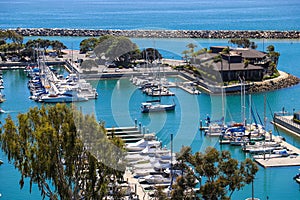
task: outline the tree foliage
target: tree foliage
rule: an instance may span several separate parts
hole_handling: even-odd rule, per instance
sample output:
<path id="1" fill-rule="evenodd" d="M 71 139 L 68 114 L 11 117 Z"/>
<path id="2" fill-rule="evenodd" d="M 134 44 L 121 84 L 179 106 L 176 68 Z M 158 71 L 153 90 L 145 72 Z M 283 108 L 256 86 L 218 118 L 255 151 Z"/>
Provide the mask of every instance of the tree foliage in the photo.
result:
<path id="1" fill-rule="evenodd" d="M 0 51 L 5 52 L 9 52 L 16 53 L 20 51 L 23 47 L 23 36 L 19 34 L 12 30 L 8 30 L 6 31 L 0 30 Z M 12 42 L 8 43 L 8 41 L 9 40 Z"/>
<path id="2" fill-rule="evenodd" d="M 274 45 L 269 45 L 267 48 L 267 53 L 269 54 L 267 54 L 271 62 L 269 62 L 269 68 L 272 74 L 276 73 L 277 72 L 277 68 L 278 62 L 280 55 L 280 53 L 275 51 L 275 49 Z"/>
<path id="3" fill-rule="evenodd" d="M 99 44 L 95 47 L 94 51 L 95 53 L 99 58 L 104 57 L 106 60 L 111 62 L 115 60 L 120 60 L 120 57 L 124 57 L 128 58 L 129 52 L 131 52 L 138 49 L 137 45 L 130 40 L 129 38 L 121 36 L 120 37 L 112 36 L 104 36 L 99 39 Z"/>
<path id="4" fill-rule="evenodd" d="M 253 42 L 246 38 L 235 38 L 230 40 L 229 39 L 229 43 L 231 43 L 238 46 L 239 47 L 244 48 L 248 48 L 255 49 L 257 48 L 257 44 L 256 46 L 255 42 Z"/>
<path id="5" fill-rule="evenodd" d="M 99 44 L 99 39 L 92 37 L 93 38 L 88 38 L 83 40 L 83 41 L 80 42 L 80 53 L 87 53 L 89 51 L 93 51 L 95 47 Z"/>
<path id="6" fill-rule="evenodd" d="M 143 59 L 151 61 L 150 62 L 151 64 L 153 61 L 162 59 L 162 56 L 157 49 L 153 48 L 147 48 L 145 49 L 141 52 L 141 54 Z"/>
<path id="7" fill-rule="evenodd" d="M 30 192 L 33 184 L 37 184 L 43 198 L 48 197 L 51 199 L 102 199 L 108 192 L 108 184 L 112 181 L 111 178 L 115 181 L 121 179 L 124 170 L 122 159 L 124 154 L 122 142 L 116 138 L 112 140 L 108 140 L 106 136 L 104 126 L 96 122 L 94 116 L 84 115 L 75 109 L 71 108 L 64 104 L 58 104 L 50 107 L 32 108 L 26 113 L 17 115 L 17 122 L 16 124 L 10 116 L 6 117 L 5 123 L 1 131 L 1 148 L 8 158 L 20 172 L 21 176 L 19 184 L 22 189 L 26 179 L 29 178 Z"/>
<path id="8" fill-rule="evenodd" d="M 197 152 L 194 154 L 191 153 L 191 147 L 183 147 L 180 153 L 176 156 L 180 163 L 184 163 L 184 162 L 193 168 L 195 172 L 194 176 L 201 184 L 201 181 L 205 180 L 205 183 L 200 185 L 200 193 L 203 199 L 211 200 L 224 199 L 230 199 L 234 191 L 239 190 L 246 184 L 251 183 L 254 179 L 258 169 L 257 165 L 250 159 L 248 158 L 244 161 L 239 163 L 237 160 L 233 159 L 228 151 L 219 152 L 215 148 L 209 147 L 206 149 L 205 153 Z M 177 195 L 180 194 L 184 194 L 182 191 L 183 186 L 179 186 L 180 190 L 176 191 Z M 182 178 L 177 185 L 178 187 L 182 180 Z M 186 197 L 182 199 L 190 199 Z"/>

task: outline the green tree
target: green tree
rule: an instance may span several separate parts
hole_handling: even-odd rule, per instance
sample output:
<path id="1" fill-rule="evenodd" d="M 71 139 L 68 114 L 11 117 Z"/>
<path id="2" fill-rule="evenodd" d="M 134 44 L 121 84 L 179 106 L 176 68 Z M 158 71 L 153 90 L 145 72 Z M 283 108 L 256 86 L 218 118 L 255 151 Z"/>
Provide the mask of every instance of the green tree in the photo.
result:
<path id="1" fill-rule="evenodd" d="M 122 163 L 122 159 L 124 155 L 123 144 L 117 137 L 109 141 L 106 136 L 103 124 L 98 124 L 93 115 L 84 115 L 75 109 L 64 104 L 58 104 L 50 107 L 32 108 L 26 113 L 17 115 L 17 123 L 9 116 L 5 119 L 5 123 L 2 128 L 0 138 L 1 143 L 1 148 L 8 158 L 20 172 L 21 176 L 19 184 L 22 189 L 26 178 L 29 178 L 30 192 L 33 184 L 37 184 L 43 198 L 48 197 L 51 199 L 102 199 L 108 194 L 108 184 L 114 181 L 121 180 L 124 170 Z M 51 183 L 54 187 L 49 187 Z"/>
<path id="2" fill-rule="evenodd" d="M 233 159 L 228 151 L 219 152 L 215 148 L 209 147 L 206 149 L 205 153 L 197 152 L 194 154 L 191 153 L 191 147 L 185 147 L 184 153 L 189 156 L 183 156 L 185 162 L 186 162 L 194 168 L 196 176 L 195 177 L 201 182 L 204 177 L 206 179 L 205 184 L 201 184 L 200 189 L 200 193 L 203 199 L 215 200 L 220 199 L 230 199 L 234 191 L 239 190 L 246 184 L 248 184 L 253 181 L 258 170 L 257 166 L 251 159 L 247 158 L 246 160 L 239 163 L 237 160 Z"/>
<path id="3" fill-rule="evenodd" d="M 256 46 L 255 42 L 251 42 L 249 39 L 245 38 L 236 38 L 229 40 L 229 43 L 231 43 L 238 46 L 239 47 L 244 48 L 248 48 L 255 49 L 257 48 L 257 44 Z"/>
<path id="4" fill-rule="evenodd" d="M 280 53 L 275 51 L 275 47 L 273 45 L 269 45 L 267 48 L 267 53 L 269 54 L 267 54 L 269 58 L 272 61 L 270 62 L 269 63 L 269 68 L 271 72 L 271 74 L 273 74 L 277 72 L 277 68 L 278 62 L 280 55 Z"/>
<path id="5" fill-rule="evenodd" d="M 129 58 L 130 52 L 134 51 L 138 49 L 138 46 L 129 39 L 129 38 L 121 36 L 119 37 L 107 35 L 108 36 L 103 36 L 99 38 L 99 42 L 97 46 L 94 49 L 95 54 L 100 58 L 104 58 L 106 60 L 110 62 L 116 61 L 129 60 Z"/>
<path id="6" fill-rule="evenodd" d="M 57 53 L 57 55 L 61 55 L 62 54 L 62 50 L 67 48 L 63 43 L 57 40 L 53 41 L 50 41 L 50 45 L 54 51 L 55 50 Z"/>
<path id="7" fill-rule="evenodd" d="M 141 52 L 142 58 L 143 59 L 150 61 L 151 64 L 153 61 L 162 59 L 162 56 L 157 49 L 153 48 L 148 48 L 146 49 L 145 49 Z"/>
<path id="8" fill-rule="evenodd" d="M 190 51 L 189 50 L 185 50 L 181 53 L 183 54 L 183 58 L 185 59 L 186 63 L 188 63 L 188 60 L 190 56 L 188 55 L 190 55 Z"/>
<path id="9" fill-rule="evenodd" d="M 80 53 L 87 53 L 89 51 L 93 51 L 94 49 L 99 43 L 100 42 L 99 39 L 92 37 L 93 38 L 84 39 L 84 40 L 80 42 Z"/>
<path id="10" fill-rule="evenodd" d="M 196 44 L 190 43 L 185 47 L 189 48 L 191 54 L 195 53 L 194 52 L 194 49 L 198 46 Z"/>

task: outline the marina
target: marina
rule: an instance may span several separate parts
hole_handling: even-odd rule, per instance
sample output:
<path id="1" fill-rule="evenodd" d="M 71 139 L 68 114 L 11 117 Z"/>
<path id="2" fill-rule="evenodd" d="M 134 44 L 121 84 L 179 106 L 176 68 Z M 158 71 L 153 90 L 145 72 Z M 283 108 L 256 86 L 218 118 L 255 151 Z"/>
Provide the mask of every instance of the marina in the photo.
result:
<path id="1" fill-rule="evenodd" d="M 165 96 L 161 98 L 166 101 L 173 97 L 176 104 L 176 112 L 151 113 L 144 116 L 140 111 L 140 106 L 141 102 L 146 102 L 150 98 L 130 82 L 130 75 L 118 79 L 94 79 L 86 80 L 99 92 L 99 98 L 81 102 L 76 102 L 76 106 L 81 107 L 84 113 L 95 113 L 97 119 L 105 121 L 107 127 L 124 127 L 130 125 L 136 118 L 143 123 L 142 131 L 144 129 L 153 130 L 162 146 L 170 146 L 170 141 L 169 137 L 170 133 L 174 133 L 174 149 L 176 153 L 182 145 L 188 145 L 192 147 L 194 151 L 203 151 L 208 146 L 213 146 L 220 150 L 229 150 L 237 159 L 242 160 L 248 157 L 255 157 L 249 152 L 243 152 L 239 146 L 227 145 L 220 145 L 217 137 L 207 137 L 203 134 L 199 134 L 199 119 L 203 119 L 208 113 L 212 114 L 212 118 L 219 119 L 222 111 L 220 96 L 202 92 L 201 95 L 191 95 L 185 91 L 177 87 L 168 87 L 176 95 L 172 97 Z M 271 199 L 283 199 L 288 198 L 293 199 L 299 195 L 298 188 L 298 184 L 292 179 L 300 166 L 289 164 L 289 160 L 285 158 L 284 164 L 279 167 L 261 167 L 258 173 L 254 184 L 256 196 L 262 199 L 268 197 Z M 7 112 L 0 116 L 4 120 L 8 113 L 14 117 L 20 112 L 26 112 L 29 107 L 38 106 L 42 105 L 37 102 L 28 99 L 29 94 L 28 89 L 26 84 L 28 80 L 23 70 L 13 69 L 15 70 L 4 70 L 3 76 L 6 100 L 1 106 Z M 290 110 L 297 104 L 298 92 L 297 94 L 298 86 L 267 93 L 267 95 L 273 110 L 280 110 L 283 104 Z M 13 174 L 18 178 L 18 173 L 14 171 L 11 165 L 7 163 L 4 156 L 0 155 L 5 163 L 0 171 L 1 175 L 11 187 L 13 191 L 8 195 L 9 189 L 4 189 L 0 185 L 0 191 L 3 196 L 13 199 L 19 199 L 11 196 L 19 191 L 18 196 L 22 197 L 26 196 L 26 188 L 20 191 L 16 180 L 10 180 L 2 171 Z M 226 121 L 240 121 L 240 115 L 241 111 L 239 95 L 226 95 L 227 107 Z M 268 122 L 266 130 L 271 129 L 274 135 L 283 135 L 289 143 L 299 148 L 299 139 L 280 130 L 278 132 Z M 237 192 L 232 199 L 246 199 L 249 195 L 252 186 L 246 185 L 244 190 Z M 253 101 L 256 102 L 258 112 L 265 110 L 262 105 L 263 99 L 263 94 L 256 94 Z M 171 82 L 178 83 L 179 77 L 166 76 Z M 275 158 L 269 159 L 268 157 L 276 157 L 268 153 L 264 157 L 276 163 Z M 39 193 L 37 190 L 33 195 L 37 195 L 36 199 L 39 199 Z M 272 119 L 271 113 L 267 112 L 267 118 Z M 144 191 L 141 187 L 137 186 L 137 190 Z M 283 62 L 288 63 L 288 61 L 283 56 Z M 148 171 L 144 173 L 153 173 L 152 169 Z M 135 178 L 128 180 L 136 181 L 140 184 Z M 292 45 L 297 49 L 296 42 Z M 120 73 L 114 72 L 109 76 Z M 134 183 L 131 190 L 135 189 Z M 146 187 L 151 193 L 151 188 Z M 272 188 L 280 188 L 280 190 L 276 190 Z M 283 190 L 289 191 L 288 193 L 281 191 Z M 131 174 L 130 170 L 125 173 Z M 286 99 L 290 100 L 288 105 Z M 197 112 L 190 112 L 191 109 Z M 286 47 L 290 47 L 290 42 Z M 15 98 L 17 93 L 19 98 Z M 144 196 L 143 191 L 140 196 Z M 288 71 L 288 68 L 282 68 Z M 293 158 L 287 157 L 292 160 Z"/>
<path id="2" fill-rule="evenodd" d="M 262 162 L 253 182 L 234 192 L 230 199 L 235 200 L 254 199 L 267 200 L 300 199 L 298 157 L 297 152 L 300 147 L 299 133 L 286 128 L 278 123 L 274 127 L 274 111 L 282 110 L 283 105 L 289 113 L 299 110 L 300 86 L 292 83 L 289 78 L 278 81 L 270 80 L 268 85 L 259 85 L 251 90 L 253 113 L 265 113 L 257 123 L 262 125 L 267 133 L 272 133 L 273 142 L 268 140 L 254 141 L 247 144 L 250 151 L 250 145 L 254 145 L 257 153 L 244 151 L 239 140 L 232 142 L 224 139 L 225 144 L 219 144 L 219 121 L 215 127 L 207 126 L 204 121 L 199 131 L 199 121 L 209 115 L 212 121 L 218 120 L 224 115 L 224 124 L 241 123 L 252 124 L 251 110 L 244 105 L 245 109 L 240 106 L 242 100 L 239 95 L 226 92 L 239 88 L 239 84 L 232 87 L 214 87 L 199 81 L 197 89 L 201 93 L 193 95 L 194 90 L 189 83 L 198 81 L 186 71 L 165 71 L 166 79 L 176 86 L 168 88 L 175 96 L 161 96 L 161 104 L 169 104 L 173 98 L 177 108 L 171 112 L 152 112 L 145 114 L 141 112 L 141 103 L 156 99 L 144 93 L 129 80 L 132 76 L 141 76 L 144 72 L 131 69 L 111 69 L 100 67 L 96 73 L 91 74 L 89 69 L 79 69 L 80 79 L 86 80 L 98 94 L 98 98 L 91 98 L 87 101 L 74 102 L 75 106 L 85 114 L 94 115 L 97 120 L 104 123 L 108 130 L 122 128 L 117 135 L 130 138 L 137 133 L 137 138 L 148 133 L 155 133 L 155 147 L 171 149 L 171 134 L 173 134 L 173 150 L 178 153 L 182 146 L 190 146 L 193 152 L 204 152 L 207 147 L 214 147 L 218 150 L 228 150 L 234 158 L 240 161 L 250 158 Z M 35 0 L 30 1 L 2 1 L 0 9 L 1 30 L 15 30 L 25 36 L 21 43 L 40 38 L 52 41 L 62 41 L 67 48 L 79 51 L 81 42 L 90 37 L 99 38 L 100 35 L 128 36 L 142 50 L 153 46 L 161 52 L 163 59 L 180 60 L 181 64 L 185 62 L 184 53 L 189 43 L 196 44 L 194 52 L 212 46 L 235 46 L 228 40 L 234 38 L 250 38 L 257 46 L 257 50 L 268 53 L 268 45 L 274 45 L 275 51 L 280 52 L 277 69 L 289 76 L 300 77 L 299 63 L 300 41 L 299 29 L 300 1 L 296 0 L 282 1 L 234 1 L 230 0 L 218 1 L 153 1 L 140 0 L 132 2 L 122 2 L 118 0 L 102 1 L 62 1 L 54 0 L 50 2 Z M 43 106 L 45 104 L 27 98 L 31 95 L 27 85 L 29 79 L 24 72 L 27 65 L 6 62 L 4 66 L 0 60 L 4 88 L 1 92 L 5 100 L 1 104 L 0 120 L 3 126 L 8 115 L 15 121 L 19 113 L 25 113 L 31 108 Z M 24 186 L 21 190 L 19 184 L 21 175 L 7 159 L 7 155 L 0 151 L 0 159 L 4 162 L 0 167 L 0 199 L 22 200 L 27 199 L 41 199 L 41 193 L 35 183 L 31 189 L 29 179 L 24 179 Z M 152 199 L 154 185 L 170 186 L 163 183 L 167 180 L 156 175 L 154 169 L 145 170 L 144 165 L 139 166 L 134 163 L 125 172 L 125 182 L 120 185 L 132 199 Z M 63 74 L 63 78 L 72 73 L 77 64 L 63 61 L 77 60 L 77 55 L 69 53 L 62 61 L 67 66 Z M 139 160 L 149 166 L 152 160 L 140 152 L 127 158 L 133 161 Z M 15 47 L 4 42 L 4 52 L 9 53 Z M 132 146 L 130 150 L 141 151 L 144 146 Z M 282 149 L 268 149 L 263 147 L 277 146 L 277 141 Z M 221 97 L 220 88 L 225 90 L 224 102 Z M 133 178 L 136 175 L 146 175 L 144 179 Z M 291 125 L 291 118 L 281 120 Z M 264 95 L 268 101 L 266 110 L 264 104 Z M 135 123 L 135 120 L 141 122 L 141 126 Z M 241 117 L 244 111 L 246 120 Z M 235 73 L 233 64 L 230 69 Z M 244 62 L 241 66 L 247 68 Z M 58 57 L 56 62 L 61 62 Z"/>
<path id="3" fill-rule="evenodd" d="M 28 82 L 28 87 L 32 96 L 28 97 L 33 100 L 38 102 L 51 103 L 59 103 L 63 102 L 67 103 L 74 102 L 86 101 L 97 98 L 98 94 L 95 89 L 92 88 L 90 84 L 83 79 L 80 79 L 76 73 L 72 73 L 73 71 L 65 78 L 61 75 L 56 74 L 53 67 L 49 67 L 45 62 L 43 57 L 43 59 L 38 60 L 37 65 L 29 66 L 24 70 L 27 74 L 30 79 Z"/>

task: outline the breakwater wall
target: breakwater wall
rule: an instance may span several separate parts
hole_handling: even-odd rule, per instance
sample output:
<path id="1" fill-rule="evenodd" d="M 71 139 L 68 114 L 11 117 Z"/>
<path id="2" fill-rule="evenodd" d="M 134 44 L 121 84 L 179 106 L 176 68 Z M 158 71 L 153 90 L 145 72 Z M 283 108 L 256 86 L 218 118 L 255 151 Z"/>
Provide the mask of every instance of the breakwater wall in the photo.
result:
<path id="1" fill-rule="evenodd" d="M 18 28 L 16 29 L 8 29 L 15 31 L 23 36 L 75 36 L 96 37 L 106 35 L 122 36 L 134 38 L 204 38 L 221 39 L 238 38 L 269 39 L 300 39 L 300 31 L 280 31 L 272 30 L 268 31 L 256 30 L 107 30 L 85 29 L 69 29 L 47 28 Z"/>
<path id="2" fill-rule="evenodd" d="M 288 74 L 288 76 L 284 79 L 282 79 L 278 81 L 272 81 L 265 82 L 262 84 L 252 84 L 249 89 L 248 92 L 252 93 L 261 92 L 271 91 L 284 88 L 290 87 L 296 85 L 300 82 L 300 80 L 299 78 L 294 76 L 290 74 Z"/>

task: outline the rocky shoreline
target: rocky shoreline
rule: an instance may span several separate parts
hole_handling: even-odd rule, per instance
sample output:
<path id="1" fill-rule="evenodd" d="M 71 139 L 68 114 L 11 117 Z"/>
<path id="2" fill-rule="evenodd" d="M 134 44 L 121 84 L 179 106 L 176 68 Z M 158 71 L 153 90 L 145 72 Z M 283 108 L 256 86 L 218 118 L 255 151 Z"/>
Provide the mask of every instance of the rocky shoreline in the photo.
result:
<path id="1" fill-rule="evenodd" d="M 224 39 L 235 38 L 268 39 L 300 39 L 300 31 L 288 31 L 268 30 L 264 31 L 260 30 L 106 30 L 84 29 L 70 29 L 48 28 L 19 28 L 15 29 L 8 29 L 15 31 L 23 36 L 72 36 L 77 37 L 81 36 L 88 37 L 96 37 L 106 35 L 122 36 L 134 38 L 185 38 Z"/>
<path id="2" fill-rule="evenodd" d="M 248 92 L 251 93 L 255 93 L 262 92 L 271 91 L 279 89 L 287 88 L 298 84 L 299 82 L 300 84 L 300 79 L 290 74 L 289 73 L 286 77 L 279 80 L 274 81 L 276 80 L 265 81 L 262 83 L 255 84 L 250 85 Z"/>

